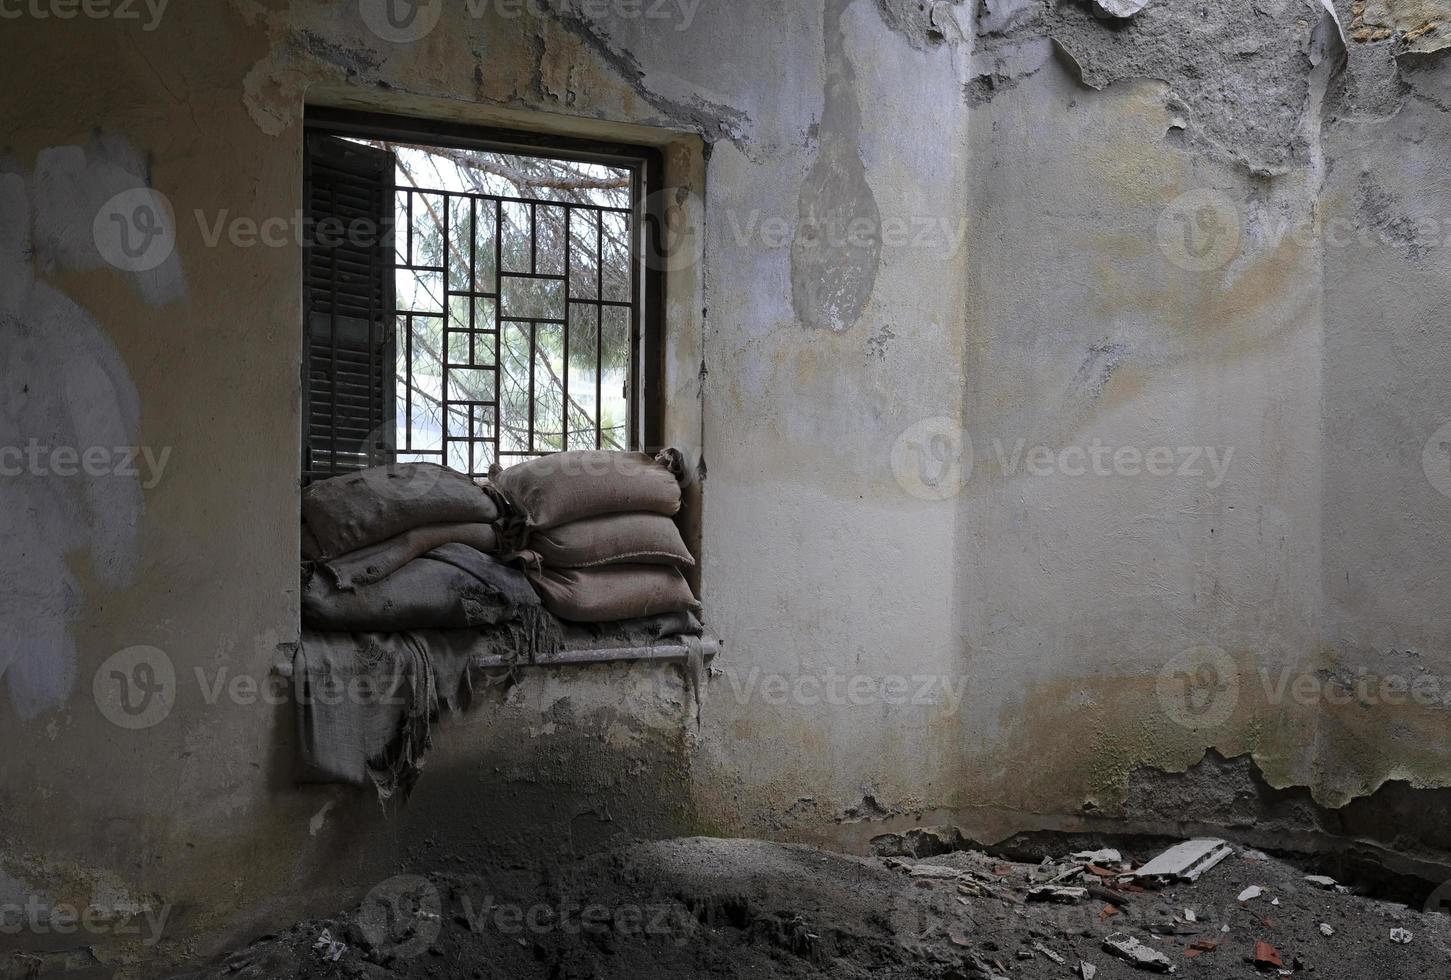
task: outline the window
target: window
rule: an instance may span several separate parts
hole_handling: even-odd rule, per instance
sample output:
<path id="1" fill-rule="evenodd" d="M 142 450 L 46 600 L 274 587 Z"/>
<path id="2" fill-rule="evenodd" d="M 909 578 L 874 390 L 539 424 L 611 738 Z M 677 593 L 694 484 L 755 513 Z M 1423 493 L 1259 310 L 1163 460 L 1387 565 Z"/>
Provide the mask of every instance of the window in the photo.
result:
<path id="1" fill-rule="evenodd" d="M 364 118 L 312 114 L 306 139 L 305 355 L 303 473 L 310 480 L 389 461 L 433 461 L 478 477 L 501 465 L 569 449 L 628 449 L 654 446 L 658 431 L 660 274 L 641 260 L 650 217 L 644 205 L 661 163 L 649 150 Z"/>

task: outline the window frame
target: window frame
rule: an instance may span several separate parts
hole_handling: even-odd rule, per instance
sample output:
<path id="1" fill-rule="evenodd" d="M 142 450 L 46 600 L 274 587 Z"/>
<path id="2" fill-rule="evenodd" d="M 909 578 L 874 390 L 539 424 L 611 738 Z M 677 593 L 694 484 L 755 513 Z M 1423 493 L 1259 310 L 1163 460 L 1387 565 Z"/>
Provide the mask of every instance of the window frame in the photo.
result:
<path id="1" fill-rule="evenodd" d="M 631 364 L 629 448 L 653 452 L 662 449 L 665 429 L 664 352 L 665 274 L 664 263 L 654 260 L 664 240 L 664 154 L 654 147 L 471 124 L 422 119 L 375 112 L 309 107 L 304 118 L 303 151 L 310 133 L 539 157 L 608 165 L 630 171 L 633 181 L 632 261 L 639 300 L 631 328 Z"/>

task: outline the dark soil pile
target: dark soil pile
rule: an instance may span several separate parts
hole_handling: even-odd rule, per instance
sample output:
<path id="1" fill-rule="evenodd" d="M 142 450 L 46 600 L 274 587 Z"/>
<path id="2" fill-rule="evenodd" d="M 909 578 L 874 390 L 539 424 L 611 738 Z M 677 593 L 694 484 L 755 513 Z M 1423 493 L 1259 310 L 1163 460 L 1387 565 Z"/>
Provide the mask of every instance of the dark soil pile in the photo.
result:
<path id="1" fill-rule="evenodd" d="M 1146 887 L 1121 881 L 1116 873 L 1154 855 L 1123 853 L 1123 861 L 1058 858 L 1036 866 L 965 850 L 929 858 L 855 858 L 804 847 L 755 841 L 695 838 L 636 845 L 545 872 L 402 875 L 379 884 L 357 909 L 334 917 L 305 922 L 186 976 L 190 980 L 285 980 L 289 978 L 630 978 L 984 978 L 1143 977 L 1153 971 L 1128 963 L 1105 948 L 1105 937 L 1131 937 L 1162 956 L 1178 975 L 1205 978 L 1277 976 L 1283 971 L 1311 978 L 1434 978 L 1451 976 L 1451 919 L 1313 882 L 1294 866 L 1241 849 L 1193 882 Z M 1034 889 L 1049 881 L 1071 890 L 1053 900 Z M 1263 894 L 1239 901 L 1249 886 L 1259 886 Z M 1401 928 L 1410 934 L 1409 944 L 1391 938 Z"/>

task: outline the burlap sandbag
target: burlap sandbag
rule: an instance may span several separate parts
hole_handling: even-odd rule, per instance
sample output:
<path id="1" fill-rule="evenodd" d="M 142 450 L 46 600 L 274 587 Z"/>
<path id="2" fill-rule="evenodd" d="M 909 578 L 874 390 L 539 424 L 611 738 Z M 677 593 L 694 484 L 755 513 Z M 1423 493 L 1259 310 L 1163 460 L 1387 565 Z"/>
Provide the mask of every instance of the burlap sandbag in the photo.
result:
<path id="1" fill-rule="evenodd" d="M 640 452 L 576 451 L 556 453 L 491 473 L 491 480 L 526 517 L 530 528 L 543 529 L 602 515 L 638 511 L 670 516 L 680 511 L 681 493 L 677 472 L 682 466 L 678 452 L 667 450 L 655 457 Z"/>
<path id="2" fill-rule="evenodd" d="M 415 528 L 382 542 L 318 563 L 320 568 L 331 575 L 339 589 L 350 591 L 360 586 L 379 582 L 414 560 L 443 545 L 451 543 L 463 544 L 486 554 L 497 551 L 497 539 L 493 527 L 487 524 L 443 524 Z"/>
<path id="3" fill-rule="evenodd" d="M 354 632 L 399 632 L 412 630 L 480 628 L 525 619 L 533 630 L 544 615 L 538 597 L 520 570 L 463 544 L 449 543 L 433 550 L 376 583 L 357 586 L 352 592 L 339 589 L 328 575 L 313 571 L 305 576 L 301 600 L 303 626 L 316 630 Z"/>
<path id="4" fill-rule="evenodd" d="M 536 565 L 527 570 L 527 575 L 547 610 L 563 620 L 591 623 L 619 621 L 697 609 L 699 605 L 680 571 L 669 565 L 619 564 L 583 569 L 550 569 Z"/>
<path id="5" fill-rule="evenodd" d="M 336 557 L 387 540 L 419 526 L 459 523 L 493 523 L 499 516 L 494 500 L 467 476 L 436 464 L 410 463 L 374 467 L 314 483 L 305 488 L 302 495 L 302 517 L 314 537 L 318 558 Z"/>
<path id="6" fill-rule="evenodd" d="M 696 564 L 673 520 L 662 514 L 633 512 L 589 518 L 530 533 L 529 549 L 538 554 L 545 566 L 555 568 L 581 568 L 621 563 L 662 564 L 686 567 Z"/>

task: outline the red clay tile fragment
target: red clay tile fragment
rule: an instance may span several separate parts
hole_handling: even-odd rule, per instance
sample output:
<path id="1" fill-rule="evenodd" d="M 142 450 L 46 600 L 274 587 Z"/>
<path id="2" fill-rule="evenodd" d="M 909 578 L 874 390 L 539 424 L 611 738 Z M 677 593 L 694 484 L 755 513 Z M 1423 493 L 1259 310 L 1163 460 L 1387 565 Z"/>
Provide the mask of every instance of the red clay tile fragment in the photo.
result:
<path id="1" fill-rule="evenodd" d="M 1283 962 L 1277 949 L 1268 942 L 1261 940 L 1256 943 L 1254 954 L 1255 965 L 1259 967 L 1270 967 L 1283 970 Z"/>

